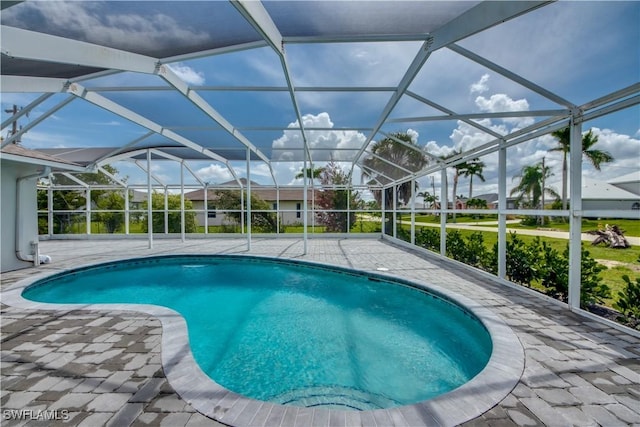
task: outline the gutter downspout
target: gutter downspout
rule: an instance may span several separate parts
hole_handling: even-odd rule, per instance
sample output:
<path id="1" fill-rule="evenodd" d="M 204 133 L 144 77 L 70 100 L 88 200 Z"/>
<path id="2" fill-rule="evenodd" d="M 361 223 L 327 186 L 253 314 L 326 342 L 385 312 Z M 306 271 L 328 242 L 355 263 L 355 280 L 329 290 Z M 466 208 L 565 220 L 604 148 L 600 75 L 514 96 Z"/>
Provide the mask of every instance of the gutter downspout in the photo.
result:
<path id="1" fill-rule="evenodd" d="M 46 166 L 41 172 L 34 174 L 18 178 L 16 181 L 16 213 L 15 224 L 16 222 L 15 231 L 15 252 L 18 259 L 22 261 L 33 262 L 34 266 L 38 266 L 40 262 L 38 250 L 38 241 L 31 242 L 33 254 L 27 255 L 23 254 L 20 248 L 20 244 L 22 240 L 22 236 L 20 224 L 21 212 L 21 188 L 24 181 L 36 178 L 41 178 L 47 176 L 51 173 L 51 167 Z"/>

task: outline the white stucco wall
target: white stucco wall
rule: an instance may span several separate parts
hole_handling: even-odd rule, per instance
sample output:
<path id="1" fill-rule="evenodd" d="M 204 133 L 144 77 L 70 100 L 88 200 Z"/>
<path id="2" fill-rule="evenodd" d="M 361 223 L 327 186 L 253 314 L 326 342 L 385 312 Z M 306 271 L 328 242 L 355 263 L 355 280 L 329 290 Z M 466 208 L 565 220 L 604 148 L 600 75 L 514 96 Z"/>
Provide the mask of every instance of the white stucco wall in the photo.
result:
<path id="1" fill-rule="evenodd" d="M 30 241 L 38 241 L 36 178 L 23 181 L 21 185 L 20 206 L 16 206 L 17 198 L 17 178 L 35 174 L 42 168 L 35 165 L 15 162 L 3 159 L 0 164 L 1 188 L 0 199 L 1 205 L 0 226 L 0 271 L 4 272 L 29 267 L 34 263 L 19 260 L 16 255 L 16 225 L 20 227 L 21 236 L 20 249 L 25 255 L 31 254 Z M 18 224 L 16 224 L 16 216 L 19 212 L 20 218 Z"/>
<path id="2" fill-rule="evenodd" d="M 297 209 L 297 203 L 303 204 L 302 202 L 290 201 L 282 201 L 280 205 L 282 224 L 287 225 L 298 224 L 302 224 L 303 220 L 302 214 L 298 218 Z M 219 211 L 215 218 L 209 216 L 208 225 L 213 226 L 220 225 L 225 222 L 225 215 Z M 199 226 L 204 226 L 204 212 L 196 212 L 196 220 Z M 204 210 L 204 201 L 192 201 L 193 205 L 193 210 Z M 308 218 L 309 224 L 311 223 L 312 215 L 310 212 Z M 270 201 L 269 204 L 274 203 Z"/>
<path id="3" fill-rule="evenodd" d="M 640 197 L 637 199 L 615 200 L 604 200 L 582 199 L 582 210 L 616 210 L 627 211 L 632 210 L 634 203 L 640 202 Z"/>

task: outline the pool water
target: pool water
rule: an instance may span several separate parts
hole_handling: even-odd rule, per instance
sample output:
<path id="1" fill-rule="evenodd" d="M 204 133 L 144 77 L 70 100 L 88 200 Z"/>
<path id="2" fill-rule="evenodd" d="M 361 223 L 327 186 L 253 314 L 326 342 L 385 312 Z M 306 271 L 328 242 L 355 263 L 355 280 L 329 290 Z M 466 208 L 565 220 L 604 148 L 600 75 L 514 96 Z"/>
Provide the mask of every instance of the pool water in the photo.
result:
<path id="1" fill-rule="evenodd" d="M 459 387 L 480 372 L 488 362 L 493 347 L 487 329 L 470 312 L 442 297 L 376 276 L 295 262 L 239 256 L 172 256 L 139 259 L 74 270 L 50 277 L 27 288 L 23 293 L 24 298 L 47 303 L 139 303 L 166 306 L 180 313 L 187 322 L 191 348 L 196 360 L 206 374 L 228 389 L 251 398 L 289 405 L 366 410 L 410 404 L 429 399 Z"/>

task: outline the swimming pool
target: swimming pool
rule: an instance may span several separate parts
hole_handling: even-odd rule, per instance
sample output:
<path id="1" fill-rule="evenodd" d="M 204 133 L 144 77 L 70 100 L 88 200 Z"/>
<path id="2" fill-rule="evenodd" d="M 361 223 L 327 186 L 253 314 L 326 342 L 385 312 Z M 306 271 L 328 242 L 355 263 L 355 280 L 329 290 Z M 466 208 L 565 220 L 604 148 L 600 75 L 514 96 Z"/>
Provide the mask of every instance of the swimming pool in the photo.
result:
<path id="1" fill-rule="evenodd" d="M 480 372 L 489 360 L 492 346 L 488 332 L 470 312 L 442 297 L 385 279 L 339 270 L 288 262 L 242 257 L 210 256 L 181 256 L 156 258 L 115 263 L 61 274 L 47 279 L 24 290 L 23 297 L 34 301 L 63 304 L 108 303 L 154 304 L 171 308 L 184 316 L 188 326 L 191 348 L 199 365 L 212 379 L 230 390 L 255 399 L 301 406 L 320 406 L 365 410 L 393 407 L 429 399 L 458 387 Z"/>
<path id="2" fill-rule="evenodd" d="M 223 388 L 214 388 L 231 396 L 229 390 L 254 399 L 288 405 L 368 410 L 400 406 L 400 410 L 418 402 L 443 402 L 437 396 L 457 388 L 475 376 L 483 377 L 487 361 L 502 350 L 489 335 L 485 324 L 446 293 L 418 290 L 413 283 L 382 276 L 314 264 L 241 256 L 176 256 L 145 258 L 82 268 L 49 277 L 24 288 L 25 298 L 59 304 L 93 304 L 91 308 L 105 308 L 94 304 L 140 303 L 164 305 L 180 313 L 186 319 L 191 349 L 200 368 Z M 174 367 L 164 368 L 170 381 L 183 397 L 191 393 L 197 399 L 205 389 L 180 393 L 171 377 L 171 370 L 177 372 L 179 363 L 172 357 Z M 171 277 L 180 286 L 167 286 L 166 277 Z M 144 271 L 144 279 L 136 280 L 137 273 Z M 274 275 L 280 279 L 274 282 L 266 279 Z M 138 305 L 137 310 L 147 311 L 146 306 Z M 163 363 L 166 348 L 163 336 Z M 122 292 L 127 287 L 129 296 Z"/>

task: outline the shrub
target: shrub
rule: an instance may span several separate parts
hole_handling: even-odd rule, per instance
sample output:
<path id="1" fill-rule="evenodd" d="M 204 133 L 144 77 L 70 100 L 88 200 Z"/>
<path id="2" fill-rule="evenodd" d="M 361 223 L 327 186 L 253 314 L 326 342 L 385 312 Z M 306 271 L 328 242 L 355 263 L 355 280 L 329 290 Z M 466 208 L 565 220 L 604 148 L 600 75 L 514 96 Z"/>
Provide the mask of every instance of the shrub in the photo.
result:
<path id="1" fill-rule="evenodd" d="M 446 233 L 446 256 L 459 261 L 464 262 L 467 256 L 466 253 L 466 247 L 464 239 L 459 231 L 455 230 Z"/>
<path id="2" fill-rule="evenodd" d="M 434 251 L 439 251 L 440 245 L 440 233 L 438 229 L 429 227 L 422 227 L 420 231 L 416 235 L 416 245 Z"/>
<path id="3" fill-rule="evenodd" d="M 540 283 L 545 289 L 545 293 L 555 298 L 566 302 L 568 299 L 568 285 L 569 281 L 568 277 L 569 271 L 568 253 L 561 254 L 545 242 L 540 242 L 540 238 L 536 239 L 540 249 L 540 258 L 538 264 Z"/>
<path id="4" fill-rule="evenodd" d="M 606 268 L 595 261 L 590 255 L 589 251 L 582 248 L 581 255 L 581 296 L 580 294 L 581 307 L 587 307 L 594 304 L 602 304 L 606 298 L 610 297 L 611 291 L 607 285 L 602 283 L 602 279 L 599 273 Z M 568 259 L 568 244 L 564 254 Z"/>
<path id="5" fill-rule="evenodd" d="M 621 312 L 626 317 L 631 317 L 640 320 L 640 277 L 636 277 L 633 283 L 627 275 L 623 275 L 622 278 L 626 284 L 625 289 L 617 292 L 617 299 L 613 306 Z"/>
<path id="6" fill-rule="evenodd" d="M 507 241 L 506 246 L 506 274 L 511 281 L 528 286 L 540 276 L 537 270 L 537 264 L 538 250 L 527 245 L 513 231 Z"/>

